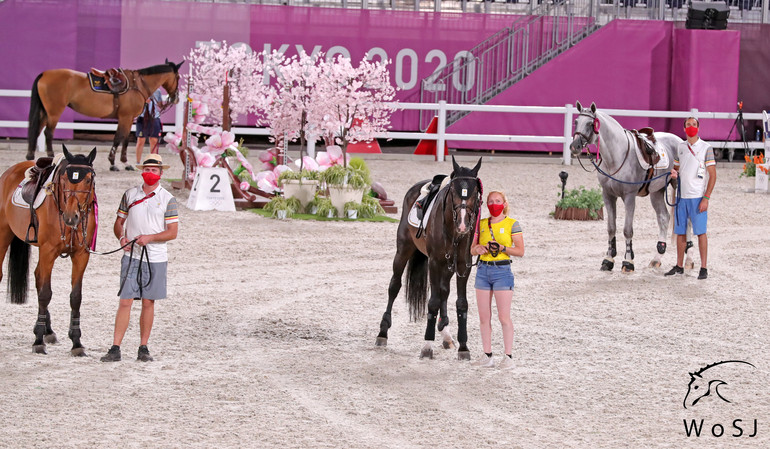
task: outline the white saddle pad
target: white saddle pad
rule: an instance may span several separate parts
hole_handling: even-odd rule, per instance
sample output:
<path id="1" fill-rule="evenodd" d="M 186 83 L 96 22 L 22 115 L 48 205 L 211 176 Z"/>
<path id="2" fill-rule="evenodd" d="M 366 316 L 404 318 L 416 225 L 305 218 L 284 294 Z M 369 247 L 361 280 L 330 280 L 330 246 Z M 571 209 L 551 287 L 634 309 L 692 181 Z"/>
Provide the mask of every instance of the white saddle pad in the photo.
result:
<path id="1" fill-rule="evenodd" d="M 26 175 L 25 177 L 16 188 L 12 196 L 12 204 L 17 207 L 25 208 L 29 209 L 29 205 L 22 197 L 22 187 L 29 182 L 29 178 Z M 47 188 L 52 181 L 56 169 L 54 168 L 49 175 L 35 199 L 33 203 L 34 209 L 38 209 L 45 200 Z M 59 158 L 53 162 L 58 165 L 58 163 L 61 158 Z"/>
<path id="2" fill-rule="evenodd" d="M 668 154 L 665 149 L 660 143 L 661 142 L 656 142 L 653 146 L 657 152 L 660 156 L 660 160 L 655 166 L 654 168 L 659 169 L 664 169 L 668 167 L 669 163 L 669 159 Z M 644 159 L 640 148 L 637 147 L 636 153 L 639 163 L 642 168 L 646 170 L 650 168 L 650 164 L 646 163 Z"/>
<path id="3" fill-rule="evenodd" d="M 408 224 L 416 228 L 420 226 L 420 219 L 418 218 L 416 205 L 417 201 L 415 201 L 410 210 L 408 217 Z M 424 215 L 423 226 L 426 227 L 429 220 L 430 214 L 435 203 L 435 196 L 426 209 Z M 428 193 L 422 193 L 418 199 L 419 200 L 425 197 Z"/>

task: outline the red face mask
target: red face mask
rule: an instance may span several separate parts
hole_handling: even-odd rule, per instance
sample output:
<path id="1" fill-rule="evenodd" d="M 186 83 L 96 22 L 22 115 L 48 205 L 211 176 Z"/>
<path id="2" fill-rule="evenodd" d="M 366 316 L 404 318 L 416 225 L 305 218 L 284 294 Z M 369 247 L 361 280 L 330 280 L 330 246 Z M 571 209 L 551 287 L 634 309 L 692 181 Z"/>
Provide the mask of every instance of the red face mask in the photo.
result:
<path id="1" fill-rule="evenodd" d="M 690 126 L 685 128 L 686 135 L 689 137 L 695 137 L 698 133 L 698 127 L 692 126 Z"/>
<path id="2" fill-rule="evenodd" d="M 143 178 L 145 183 L 149 186 L 155 185 L 161 178 L 161 176 L 157 174 L 150 172 L 143 172 L 142 175 Z"/>
<path id="3" fill-rule="evenodd" d="M 504 204 L 488 204 L 488 209 L 492 217 L 496 217 L 500 215 L 503 211 L 504 207 Z"/>

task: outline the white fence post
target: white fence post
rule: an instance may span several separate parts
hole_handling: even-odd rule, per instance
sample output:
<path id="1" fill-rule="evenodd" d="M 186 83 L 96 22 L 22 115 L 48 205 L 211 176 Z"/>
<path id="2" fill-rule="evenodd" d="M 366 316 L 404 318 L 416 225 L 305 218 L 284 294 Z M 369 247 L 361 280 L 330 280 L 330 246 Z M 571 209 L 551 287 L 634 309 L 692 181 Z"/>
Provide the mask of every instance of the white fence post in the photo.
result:
<path id="1" fill-rule="evenodd" d="M 445 100 L 439 101 L 437 134 L 438 138 L 436 144 L 436 161 L 443 162 L 444 160 L 445 134 L 446 130 L 446 106 L 447 104 Z"/>
<path id="2" fill-rule="evenodd" d="M 571 165 L 570 139 L 572 132 L 573 111 L 573 107 L 570 103 L 565 105 L 564 124 L 564 132 L 563 155 L 563 165 Z"/>
<path id="3" fill-rule="evenodd" d="M 186 98 L 182 101 L 177 102 L 175 109 L 175 131 L 178 135 L 182 136 L 185 106 L 187 101 Z"/>

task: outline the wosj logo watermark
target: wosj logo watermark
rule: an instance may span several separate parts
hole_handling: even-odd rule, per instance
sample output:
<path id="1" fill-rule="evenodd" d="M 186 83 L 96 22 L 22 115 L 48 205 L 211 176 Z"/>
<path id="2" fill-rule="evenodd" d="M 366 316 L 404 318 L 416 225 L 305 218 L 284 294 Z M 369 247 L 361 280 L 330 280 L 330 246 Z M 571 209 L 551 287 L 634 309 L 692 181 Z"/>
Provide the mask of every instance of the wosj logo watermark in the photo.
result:
<path id="1" fill-rule="evenodd" d="M 748 408 L 746 403 L 750 397 L 745 390 L 750 389 L 745 380 L 753 375 L 753 371 L 756 367 L 750 362 L 738 360 L 727 360 L 710 364 L 690 374 L 690 380 L 683 402 L 683 408 L 693 413 L 696 417 L 683 418 L 685 437 L 692 438 L 742 438 L 755 438 L 758 433 L 758 418 L 751 416 L 742 416 Z"/>

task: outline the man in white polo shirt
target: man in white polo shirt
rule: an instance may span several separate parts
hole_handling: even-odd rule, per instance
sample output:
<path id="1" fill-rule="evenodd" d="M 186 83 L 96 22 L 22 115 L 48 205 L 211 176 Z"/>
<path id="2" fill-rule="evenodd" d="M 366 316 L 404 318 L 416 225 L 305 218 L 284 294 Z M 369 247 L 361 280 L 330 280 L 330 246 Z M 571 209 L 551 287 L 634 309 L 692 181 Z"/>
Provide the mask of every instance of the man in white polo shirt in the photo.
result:
<path id="1" fill-rule="evenodd" d="M 150 154 L 137 166 L 142 170 L 143 184 L 127 190 L 122 197 L 114 227 L 114 232 L 121 245 L 127 245 L 121 264 L 120 302 L 115 321 L 113 345 L 101 361 L 112 362 L 121 360 L 120 345 L 128 326 L 133 300 L 141 300 L 140 333 L 140 343 L 137 360 L 144 361 L 152 361 L 147 345 L 153 323 L 155 300 L 166 298 L 167 265 L 168 259 L 166 242 L 176 238 L 178 229 L 178 216 L 177 203 L 174 197 L 159 184 L 163 169 L 170 167 L 163 164 L 161 156 L 157 154 Z"/>
<path id="2" fill-rule="evenodd" d="M 710 145 L 698 137 L 699 127 L 699 121 L 693 117 L 689 117 L 685 122 L 684 126 L 687 140 L 678 145 L 671 175 L 674 179 L 678 178 L 681 186 L 681 198 L 675 209 L 674 233 L 677 234 L 677 264 L 669 271 L 664 274 L 667 276 L 683 274 L 683 264 L 686 247 L 686 231 L 687 219 L 691 221 L 693 233 L 698 236 L 698 244 L 701 261 L 701 266 L 698 279 L 704 279 L 708 278 L 707 263 L 707 215 L 710 199 L 716 180 L 716 164 L 713 150 Z"/>

